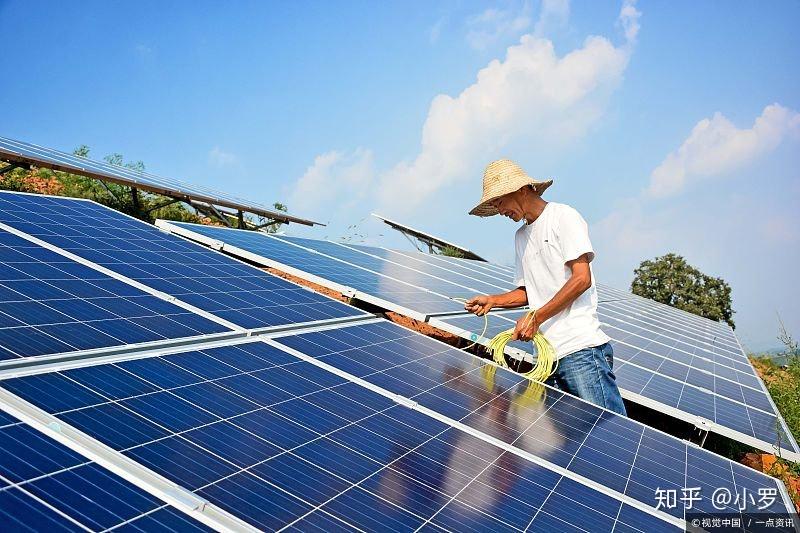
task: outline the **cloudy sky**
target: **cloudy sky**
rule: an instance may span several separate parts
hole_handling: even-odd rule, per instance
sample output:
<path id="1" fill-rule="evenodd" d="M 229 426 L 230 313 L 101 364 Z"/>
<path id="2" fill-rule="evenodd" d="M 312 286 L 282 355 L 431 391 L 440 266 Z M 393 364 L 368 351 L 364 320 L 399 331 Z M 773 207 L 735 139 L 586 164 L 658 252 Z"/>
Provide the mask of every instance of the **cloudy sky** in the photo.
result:
<path id="1" fill-rule="evenodd" d="M 627 289 L 639 261 L 674 251 L 708 274 L 722 277 L 732 285 L 738 334 L 750 349 L 774 348 L 778 313 L 796 337 L 800 337 L 800 284 L 796 281 L 800 252 L 800 99 L 800 3 L 793 1 L 751 2 L 571 2 L 563 0 L 485 2 L 183 2 L 77 3 L 0 0 L 4 81 L 0 85 L 1 135 L 67 150 L 86 143 L 97 158 L 114 151 L 144 161 L 149 171 L 220 189 L 261 202 L 283 201 L 293 213 L 329 224 L 313 230 L 290 226 L 288 232 L 319 238 L 348 238 L 407 249 L 409 243 L 368 216 L 375 211 L 461 244 L 499 262 L 512 262 L 514 224 L 506 219 L 477 219 L 466 214 L 479 197 L 482 168 L 492 159 L 509 156 L 535 177 L 555 179 L 545 198 L 575 206 L 587 219 L 596 250 L 595 273 L 600 281 Z"/>

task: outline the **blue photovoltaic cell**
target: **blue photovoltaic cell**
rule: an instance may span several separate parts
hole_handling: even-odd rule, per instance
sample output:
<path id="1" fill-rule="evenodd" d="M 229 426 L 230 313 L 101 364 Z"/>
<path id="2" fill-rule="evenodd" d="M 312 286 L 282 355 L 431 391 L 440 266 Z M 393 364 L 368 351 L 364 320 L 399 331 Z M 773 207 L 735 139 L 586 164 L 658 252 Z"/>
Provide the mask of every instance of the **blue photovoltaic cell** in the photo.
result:
<path id="1" fill-rule="evenodd" d="M 384 256 L 389 260 L 401 262 L 419 270 L 421 264 L 426 265 L 425 269 L 433 274 L 466 286 L 472 286 L 473 280 L 477 280 L 483 283 L 481 293 L 514 289 L 513 276 L 508 274 L 477 267 L 468 267 L 456 262 L 448 262 L 443 255 L 427 254 L 415 251 L 400 251 L 361 245 L 347 244 L 347 246 L 383 257 Z"/>
<path id="2" fill-rule="evenodd" d="M 359 315 L 363 313 L 346 305 L 313 292 L 206 248 L 165 233 L 153 226 L 92 202 L 72 199 L 0 192 L 0 221 L 45 241 L 186 302 L 245 328 L 255 328 Z"/>
<path id="3" fill-rule="evenodd" d="M 501 284 L 491 284 L 474 277 L 472 278 L 392 251 L 379 248 L 359 245 L 351 245 L 345 246 L 328 241 L 282 236 L 275 237 L 319 252 L 352 264 L 358 265 L 378 273 L 451 297 L 465 298 L 472 295 L 510 290 L 510 288 Z"/>
<path id="4" fill-rule="evenodd" d="M 653 341 L 644 340 L 616 327 L 604 326 L 603 330 L 611 337 L 614 350 L 614 371 L 622 393 L 631 392 L 697 417 L 701 417 L 727 428 L 762 441 L 768 446 L 777 441 L 776 424 L 778 415 L 761 387 L 746 378 L 747 374 L 708 361 L 697 355 L 692 356 L 676 349 L 667 348 Z M 515 311 L 490 315 L 485 338 L 491 338 L 501 331 L 512 327 L 523 312 Z M 468 316 L 444 317 L 438 321 L 477 335 L 484 329 L 484 318 Z M 782 427 L 780 438 L 784 448 L 798 452 Z M 533 348 L 530 343 L 513 341 L 508 345 L 532 354 Z M 605 324 L 607 319 L 601 309 L 601 320 Z"/>
<path id="5" fill-rule="evenodd" d="M 279 342 L 423 405 L 548 461 L 649 505 L 655 505 L 655 488 L 680 490 L 689 486 L 706 471 L 718 477 L 720 485 L 735 494 L 743 488 L 729 474 L 754 477 L 748 468 L 700 449 L 694 450 L 690 444 L 552 389 L 534 383 L 503 369 L 496 370 L 470 355 L 390 323 L 378 323 L 277 338 Z M 777 480 L 761 474 L 754 476 L 761 486 L 777 490 Z M 685 510 L 681 507 L 668 510 L 672 514 L 683 519 Z M 704 462 L 702 472 L 689 457 L 696 456 Z M 704 504 L 710 504 L 710 490 L 700 495 Z M 785 512 L 786 508 L 779 503 L 768 511 Z"/>
<path id="6" fill-rule="evenodd" d="M 391 250 L 414 258 L 470 277 L 479 276 L 484 280 L 492 284 L 501 283 L 513 286 L 514 282 L 514 274 L 513 270 L 507 270 L 495 264 L 482 261 L 459 258 L 452 257 L 415 251 L 405 251 Z"/>
<path id="7" fill-rule="evenodd" d="M 275 529 L 288 525 L 299 531 L 321 526 L 331 530 L 352 529 L 412 531 L 427 524 L 448 530 L 548 530 L 591 525 L 593 530 L 679 531 L 675 527 L 651 515 L 626 511 L 620 500 L 610 497 L 535 463 L 505 451 L 261 342 L 249 343 L 5 380 L 0 385 L 222 508 L 261 529 Z M 389 341 L 400 355 L 430 349 L 429 339 L 417 335 Z M 331 344 L 343 349 L 359 336 L 393 331 L 371 329 L 337 333 Z M 488 390 L 471 406 L 475 416 L 482 416 Z M 497 380 L 511 385 L 519 379 L 508 373 Z M 312 337 L 306 342 L 296 339 L 307 348 L 323 338 Z"/>
<path id="8" fill-rule="evenodd" d="M 598 312 L 605 331 L 612 337 L 626 343 L 633 348 L 646 351 L 660 357 L 694 368 L 702 369 L 728 381 L 758 390 L 767 399 L 750 362 L 739 362 L 722 355 L 717 354 L 698 343 L 691 343 L 670 332 L 660 333 L 653 328 L 646 328 L 635 324 L 635 320 L 627 318 L 622 320 L 604 308 Z M 769 409 L 769 403 L 765 404 Z"/>
<path id="9" fill-rule="evenodd" d="M 788 435 L 783 422 L 776 431 L 777 414 L 752 367 L 739 348 L 734 349 L 723 327 L 708 320 L 654 303 L 646 310 L 647 301 L 632 294 L 602 286 L 598 290 L 600 300 L 599 313 L 607 332 L 616 343 L 618 364 L 615 370 L 622 388 L 692 415 L 703 417 L 720 425 L 768 443 L 776 442 L 779 436 L 793 452 L 798 450 Z M 182 227 L 336 282 L 375 294 L 374 286 L 359 287 L 346 273 L 337 272 L 337 266 L 319 266 L 320 262 L 332 264 L 323 254 L 432 290 L 447 292 L 441 281 L 395 264 L 391 260 L 429 273 L 444 273 L 434 262 L 452 258 L 411 258 L 392 251 L 356 245 L 343 246 L 335 243 L 307 239 L 253 235 L 242 231 L 177 224 Z M 442 319 L 446 323 L 477 335 L 483 328 L 483 320 L 472 316 L 457 316 Z M 489 338 L 513 325 L 519 314 L 511 313 L 507 319 L 492 316 L 485 337 Z M 468 282 L 467 274 L 453 274 L 445 285 Z M 282 246 L 275 241 L 285 241 L 319 252 L 311 255 L 298 247 Z M 512 342 L 509 346 L 527 351 L 532 350 L 529 343 Z M 384 293 L 382 298 L 400 304 L 396 294 Z M 415 303 L 401 302 L 404 306 L 420 310 Z M 481 268 L 472 262 L 476 272 Z M 500 268 L 486 263 L 489 268 Z"/>
<path id="10" fill-rule="evenodd" d="M 0 419 L 0 530 L 7 531 L 27 530 L 34 531 L 99 531 L 121 526 L 131 529 L 150 530 L 178 529 L 188 531 L 209 531 L 206 527 L 123 479 L 22 423 L 3 415 Z"/>
<path id="11" fill-rule="evenodd" d="M 156 297 L 8 232 L 0 229 L 0 360 L 59 353 L 186 337 L 228 331 L 226 327 Z"/>
<path id="12" fill-rule="evenodd" d="M 735 337 L 730 337 L 730 332 L 721 330 L 698 321 L 672 313 L 666 313 L 660 308 L 661 304 L 624 300 L 622 301 L 604 302 L 599 305 L 599 309 L 603 310 L 607 316 L 613 316 L 633 326 L 640 326 L 650 331 L 653 337 L 659 334 L 664 334 L 684 343 L 686 349 L 702 351 L 704 356 L 710 358 L 719 357 L 720 361 L 750 373 L 754 372 Z"/>
<path id="13" fill-rule="evenodd" d="M 640 317 L 648 317 L 654 319 L 659 323 L 670 324 L 685 336 L 689 332 L 701 339 L 707 344 L 709 343 L 732 350 L 742 358 L 746 359 L 732 330 L 727 324 L 710 320 L 628 292 L 606 286 L 602 288 L 607 298 L 600 297 L 600 303 L 615 304 L 609 307 L 619 309 L 628 309 L 630 313 Z"/>
<path id="14" fill-rule="evenodd" d="M 456 312 L 463 309 L 463 304 L 400 282 L 386 275 L 377 275 L 376 273 L 306 249 L 256 232 L 237 230 L 183 223 L 170 222 L 171 224 L 206 237 L 212 238 L 280 263 L 325 279 L 345 287 L 350 287 L 364 293 L 424 314 L 448 312 Z"/>

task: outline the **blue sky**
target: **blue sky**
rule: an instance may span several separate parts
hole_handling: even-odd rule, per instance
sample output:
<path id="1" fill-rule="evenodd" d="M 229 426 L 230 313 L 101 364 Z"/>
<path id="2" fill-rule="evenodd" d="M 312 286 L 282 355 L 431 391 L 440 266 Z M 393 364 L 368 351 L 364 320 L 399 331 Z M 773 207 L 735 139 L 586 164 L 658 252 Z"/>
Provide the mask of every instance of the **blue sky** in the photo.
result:
<path id="1" fill-rule="evenodd" d="M 496 157 L 511 157 L 536 177 L 555 179 L 545 198 L 574 205 L 588 221 L 596 250 L 595 273 L 599 281 L 626 288 L 639 261 L 672 251 L 732 285 L 738 334 L 749 348 L 776 347 L 777 311 L 795 336 L 800 336 L 800 290 L 795 278 L 800 252 L 800 39 L 794 27 L 800 18 L 799 2 L 570 2 L 555 0 L 520 2 L 172 2 L 41 2 L 0 0 L 0 22 L 4 27 L 1 135 L 67 150 L 86 143 L 97 158 L 114 151 L 145 162 L 149 171 L 225 190 L 260 202 L 284 201 L 293 213 L 329 223 L 327 228 L 311 230 L 290 226 L 291 233 L 321 238 L 359 234 L 372 243 L 407 248 L 406 241 L 367 216 L 373 210 L 464 245 L 498 261 L 511 262 L 514 224 L 506 219 L 478 219 L 465 215 L 479 196 L 482 167 Z"/>

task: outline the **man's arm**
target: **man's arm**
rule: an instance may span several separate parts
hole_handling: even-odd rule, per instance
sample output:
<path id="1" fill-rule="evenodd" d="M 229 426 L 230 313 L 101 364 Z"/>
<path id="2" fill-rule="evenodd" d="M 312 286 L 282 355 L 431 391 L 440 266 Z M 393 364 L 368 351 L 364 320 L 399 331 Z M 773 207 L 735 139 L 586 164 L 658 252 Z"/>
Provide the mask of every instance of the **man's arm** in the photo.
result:
<path id="1" fill-rule="evenodd" d="M 494 307 L 507 308 L 521 307 L 527 304 L 527 294 L 524 287 L 518 287 L 510 292 L 494 295 L 490 295 L 476 296 L 466 302 L 464 309 L 481 317 Z"/>
<path id="2" fill-rule="evenodd" d="M 517 322 L 512 339 L 529 341 L 538 330 L 540 324 L 558 314 L 570 305 L 584 292 L 591 286 L 591 273 L 589 265 L 589 254 L 586 253 L 574 260 L 565 263 L 571 270 L 571 276 L 558 292 L 543 306 L 536 311 L 535 321 L 527 321 L 525 316 L 521 317 Z"/>

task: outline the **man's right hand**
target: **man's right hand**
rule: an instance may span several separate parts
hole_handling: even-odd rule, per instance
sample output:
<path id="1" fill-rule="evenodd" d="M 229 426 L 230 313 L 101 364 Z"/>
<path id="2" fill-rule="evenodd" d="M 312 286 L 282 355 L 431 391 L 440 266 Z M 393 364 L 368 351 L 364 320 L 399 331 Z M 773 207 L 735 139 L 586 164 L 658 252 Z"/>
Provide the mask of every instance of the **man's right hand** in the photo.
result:
<path id="1" fill-rule="evenodd" d="M 482 316 L 489 312 L 494 305 L 491 297 L 487 295 L 483 295 L 474 297 L 466 302 L 465 306 L 465 310 L 475 314 L 478 316 Z"/>

